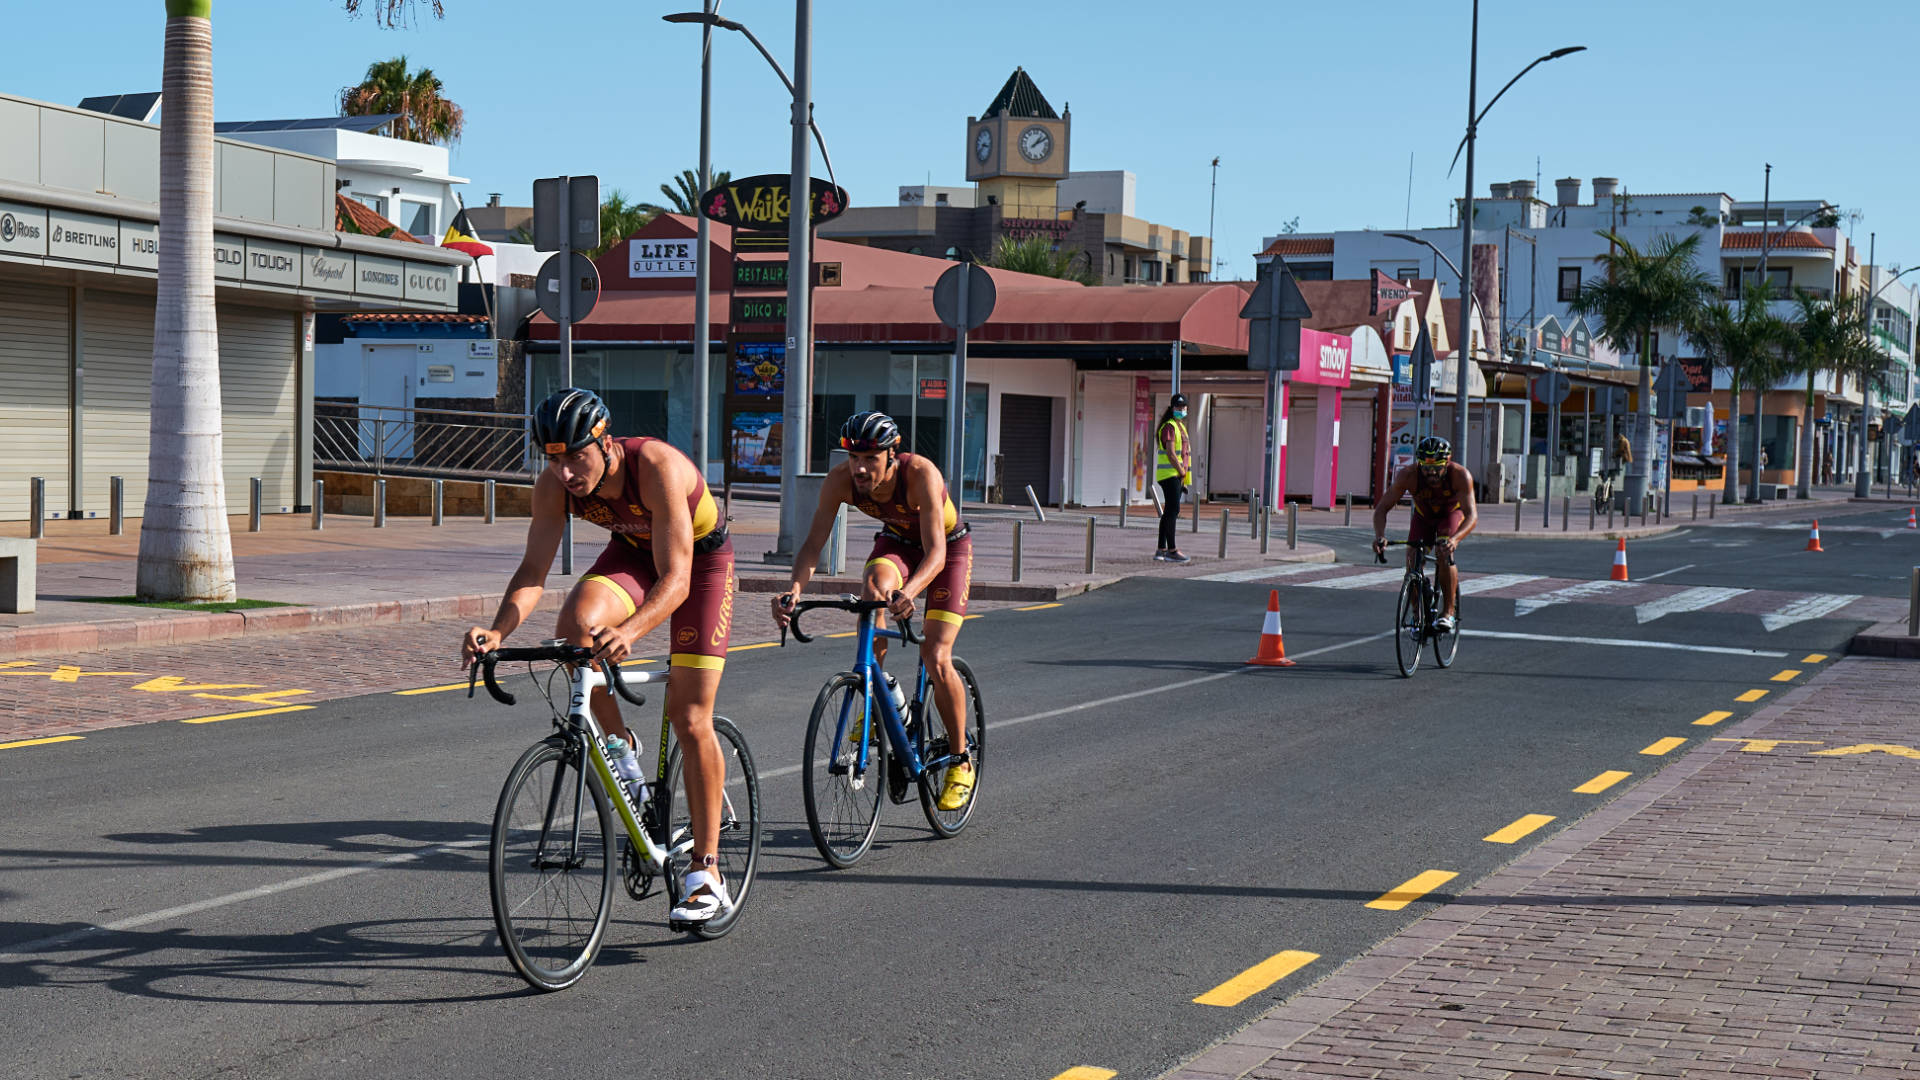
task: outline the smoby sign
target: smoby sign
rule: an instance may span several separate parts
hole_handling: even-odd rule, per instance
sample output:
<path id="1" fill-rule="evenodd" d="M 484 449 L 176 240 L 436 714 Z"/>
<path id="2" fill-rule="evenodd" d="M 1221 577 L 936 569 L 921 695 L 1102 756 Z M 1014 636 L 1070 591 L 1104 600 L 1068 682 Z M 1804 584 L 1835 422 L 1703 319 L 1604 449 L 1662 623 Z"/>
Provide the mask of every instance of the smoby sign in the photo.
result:
<path id="1" fill-rule="evenodd" d="M 1328 333 L 1302 328 L 1300 346 L 1301 364 L 1291 381 L 1310 384 L 1345 387 L 1351 383 L 1352 340 L 1351 336 Z"/>
<path id="2" fill-rule="evenodd" d="M 702 193 L 698 211 L 710 220 L 733 227 L 758 230 L 786 230 L 792 211 L 790 177 L 783 174 L 766 174 L 731 181 Z M 815 226 L 839 216 L 846 210 L 848 197 L 845 189 L 816 178 L 811 178 L 809 197 L 809 224 Z"/>

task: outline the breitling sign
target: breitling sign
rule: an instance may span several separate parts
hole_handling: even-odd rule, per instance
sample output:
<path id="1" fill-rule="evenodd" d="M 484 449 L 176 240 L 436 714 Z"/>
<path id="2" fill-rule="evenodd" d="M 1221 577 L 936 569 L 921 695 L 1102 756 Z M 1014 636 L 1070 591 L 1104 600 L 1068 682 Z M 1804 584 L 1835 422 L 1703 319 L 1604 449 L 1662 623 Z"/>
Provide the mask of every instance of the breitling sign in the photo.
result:
<path id="1" fill-rule="evenodd" d="M 791 214 L 790 177 L 784 174 L 766 174 L 729 181 L 702 194 L 699 206 L 702 215 L 713 221 L 735 227 L 758 230 L 778 230 L 787 228 Z M 809 224 L 815 226 L 839 216 L 846 210 L 848 197 L 845 189 L 814 177 L 810 183 Z"/>

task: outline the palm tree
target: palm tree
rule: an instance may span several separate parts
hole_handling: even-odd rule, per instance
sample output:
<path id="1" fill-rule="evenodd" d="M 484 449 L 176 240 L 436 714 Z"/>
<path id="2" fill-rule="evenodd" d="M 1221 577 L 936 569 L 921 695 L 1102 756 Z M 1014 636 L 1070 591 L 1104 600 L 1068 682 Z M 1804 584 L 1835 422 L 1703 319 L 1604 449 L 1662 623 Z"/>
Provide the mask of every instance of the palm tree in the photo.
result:
<path id="1" fill-rule="evenodd" d="M 1686 332 L 1714 366 L 1728 370 L 1730 410 L 1722 503 L 1732 503 L 1738 500 L 1740 458 L 1739 429 L 1739 397 L 1743 384 L 1752 384 L 1755 393 L 1756 443 L 1758 438 L 1760 395 L 1784 371 L 1786 350 L 1793 338 L 1793 328 L 1769 310 L 1767 288 L 1760 284 L 1751 285 L 1737 308 L 1719 300 L 1710 304 L 1692 321 Z"/>
<path id="2" fill-rule="evenodd" d="M 1031 236 L 1017 241 L 1001 235 L 997 241 L 988 265 L 1009 271 L 1070 280 L 1089 285 L 1098 284 L 1098 280 L 1086 263 L 1082 252 L 1076 248 L 1057 250 L 1045 237 Z"/>
<path id="3" fill-rule="evenodd" d="M 1582 282 L 1570 309 L 1574 314 L 1598 317 L 1603 337 L 1621 353 L 1637 352 L 1641 361 L 1633 454 L 1629 467 L 1625 494 L 1629 514 L 1639 513 L 1648 482 L 1647 469 L 1652 453 L 1651 390 L 1651 364 L 1657 332 L 1663 329 L 1683 330 L 1696 322 L 1716 291 L 1710 277 L 1697 265 L 1698 232 L 1683 238 L 1661 235 L 1645 253 L 1616 233 L 1603 230 L 1597 234 L 1610 242 L 1612 251 L 1595 259 L 1605 269 L 1605 277 Z"/>
<path id="4" fill-rule="evenodd" d="M 1809 499 L 1813 474 L 1814 442 L 1813 412 L 1816 375 L 1834 371 L 1838 363 L 1867 340 L 1870 330 L 1860 305 L 1847 301 L 1831 302 L 1821 299 L 1802 289 L 1796 288 L 1794 299 L 1796 310 L 1793 322 L 1794 336 L 1791 353 L 1793 370 L 1806 374 L 1805 405 L 1800 436 L 1800 447 L 1796 494 L 1799 499 Z"/>
<path id="5" fill-rule="evenodd" d="M 660 189 L 673 212 L 690 216 L 696 213 L 696 205 L 702 192 L 698 184 L 698 175 L 694 170 L 685 169 L 672 178 L 672 185 L 662 183 Z M 728 183 L 732 177 L 729 171 L 719 170 L 712 174 L 712 187 L 719 187 Z M 656 212 L 663 212 L 664 208 L 654 207 Z M 649 206 L 652 204 L 638 204 L 642 206 Z"/>
<path id="6" fill-rule="evenodd" d="M 392 136 L 405 140 L 431 144 L 444 144 L 457 141 L 464 129 L 464 113 L 460 106 L 443 96 L 443 84 L 428 67 L 410 72 L 406 55 L 370 64 L 362 83 L 341 90 L 340 109 L 342 116 L 399 115 L 392 125 Z"/>

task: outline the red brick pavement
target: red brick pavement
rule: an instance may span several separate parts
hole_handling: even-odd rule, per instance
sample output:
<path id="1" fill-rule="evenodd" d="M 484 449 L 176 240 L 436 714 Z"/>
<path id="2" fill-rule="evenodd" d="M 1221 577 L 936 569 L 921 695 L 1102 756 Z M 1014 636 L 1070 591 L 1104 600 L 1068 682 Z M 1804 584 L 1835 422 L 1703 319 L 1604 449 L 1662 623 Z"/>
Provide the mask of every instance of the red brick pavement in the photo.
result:
<path id="1" fill-rule="evenodd" d="M 1920 815 L 1920 724 L 1915 667 L 1903 661 L 1847 659 L 1715 738 L 1365 955 L 1297 995 L 1169 1076 L 1185 1080 L 1224 1077 L 1828 1077 L 1911 1077 L 1920 1041 L 1920 852 L 1910 824 Z"/>

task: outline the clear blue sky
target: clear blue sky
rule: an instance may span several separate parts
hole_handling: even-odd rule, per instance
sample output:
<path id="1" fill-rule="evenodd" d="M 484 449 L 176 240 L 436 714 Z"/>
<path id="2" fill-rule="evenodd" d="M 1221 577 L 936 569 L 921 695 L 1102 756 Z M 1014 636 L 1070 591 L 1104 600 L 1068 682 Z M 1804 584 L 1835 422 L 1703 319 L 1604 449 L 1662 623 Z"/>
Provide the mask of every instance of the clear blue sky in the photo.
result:
<path id="1" fill-rule="evenodd" d="M 1411 223 L 1445 224 L 1462 175 L 1446 173 L 1465 115 L 1468 0 L 1339 4 L 1273 0 L 973 0 L 965 5 L 816 0 L 814 33 L 816 117 L 855 205 L 892 204 L 901 183 L 964 183 L 965 117 L 981 112 L 1015 65 L 1024 65 L 1056 108 L 1072 102 L 1074 167 L 1134 171 L 1141 217 L 1198 233 L 1207 229 L 1209 160 L 1220 155 L 1217 245 L 1231 276 L 1247 276 L 1260 238 L 1297 215 L 1302 231 L 1404 224 L 1412 154 Z M 1776 198 L 1825 198 L 1864 211 L 1855 240 L 1878 231 L 1880 262 L 1911 265 L 1920 255 L 1914 196 L 1920 156 L 1915 120 L 1920 4 L 1889 0 L 1817 5 L 1776 0 L 1577 3 L 1487 0 L 1482 5 L 1481 102 L 1537 54 L 1579 43 L 1591 51 L 1538 67 L 1501 102 L 1481 130 L 1476 184 L 1540 175 L 1546 199 L 1557 176 L 1619 176 L 1630 193 L 1725 191 L 1739 199 L 1760 199 L 1763 162 L 1773 163 Z M 535 176 L 588 172 L 645 199 L 671 174 L 696 164 L 699 30 L 659 22 L 660 13 L 697 8 L 700 0 L 446 0 L 447 18 L 393 31 L 344 17 L 338 0 L 218 0 L 214 13 L 217 119 L 332 115 L 339 88 L 357 81 L 369 62 L 401 53 L 436 72 L 467 113 L 467 135 L 453 150 L 454 173 L 470 177 L 470 205 L 494 191 L 526 204 Z M 14 49 L 0 73 L 0 91 L 72 105 L 84 95 L 160 88 L 162 0 L 110 0 L 101 4 L 8 4 L 6 38 L 63 47 Z M 786 170 L 789 144 L 784 90 L 744 38 L 717 36 L 714 165 L 741 173 Z M 793 29 L 791 0 L 726 0 L 722 13 L 746 23 L 790 67 Z"/>

